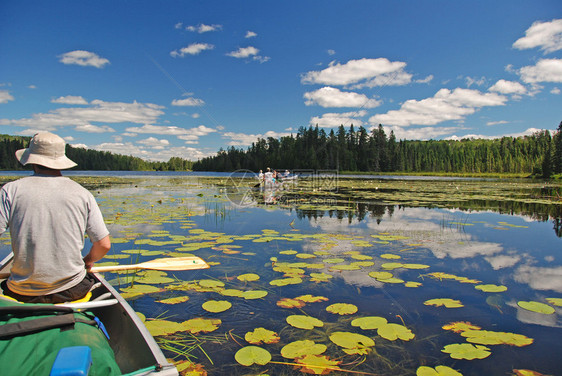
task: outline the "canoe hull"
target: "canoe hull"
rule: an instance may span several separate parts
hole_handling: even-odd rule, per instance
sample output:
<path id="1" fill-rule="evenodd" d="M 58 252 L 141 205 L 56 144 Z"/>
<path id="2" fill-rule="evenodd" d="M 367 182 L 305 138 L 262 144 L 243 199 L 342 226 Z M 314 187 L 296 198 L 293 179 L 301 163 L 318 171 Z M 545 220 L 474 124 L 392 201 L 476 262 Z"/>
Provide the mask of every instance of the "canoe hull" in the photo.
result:
<path id="1" fill-rule="evenodd" d="M 123 374 L 140 375 L 177 376 L 178 372 L 174 365 L 168 362 L 158 345 L 141 320 L 132 308 L 110 284 L 98 273 L 93 274 L 102 285 L 93 291 L 92 300 L 103 295 L 112 294 L 108 299 L 117 300 L 116 304 L 103 306 L 93 300 L 87 310 L 95 314 L 104 325 L 110 337 L 109 342 L 115 354 L 116 360 Z M 0 273 L 9 272 L 11 265 L 11 257 L 9 256 L 0 262 Z M 88 303 L 84 304 L 88 307 Z"/>

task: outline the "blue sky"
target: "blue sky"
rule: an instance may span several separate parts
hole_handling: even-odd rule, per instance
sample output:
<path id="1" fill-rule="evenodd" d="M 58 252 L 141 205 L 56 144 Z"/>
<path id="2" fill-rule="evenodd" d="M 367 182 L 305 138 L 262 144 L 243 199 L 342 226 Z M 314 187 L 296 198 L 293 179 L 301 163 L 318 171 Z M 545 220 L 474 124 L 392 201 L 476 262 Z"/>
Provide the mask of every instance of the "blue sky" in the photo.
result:
<path id="1" fill-rule="evenodd" d="M 540 129 L 554 130 L 562 120 L 562 4 L 559 0 L 429 1 L 286 0 L 212 1 L 171 0 L 161 1 L 37 1 L 5 0 L 0 3 L 0 133 L 29 136 L 42 129 L 62 135 L 71 145 L 164 161 L 174 156 L 195 160 L 231 146 L 246 148 L 259 137 L 279 137 L 296 133 L 301 126 L 317 125 L 328 132 L 340 125 L 370 128 L 382 123 L 388 135 L 393 129 L 398 139 L 453 139 L 465 137 L 496 137 L 529 134 Z"/>

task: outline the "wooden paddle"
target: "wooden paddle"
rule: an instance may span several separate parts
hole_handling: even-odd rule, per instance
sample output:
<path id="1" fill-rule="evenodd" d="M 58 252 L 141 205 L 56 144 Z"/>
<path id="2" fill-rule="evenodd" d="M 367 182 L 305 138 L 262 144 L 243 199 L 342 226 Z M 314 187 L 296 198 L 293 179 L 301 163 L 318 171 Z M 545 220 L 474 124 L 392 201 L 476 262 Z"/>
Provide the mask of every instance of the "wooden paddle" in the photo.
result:
<path id="1" fill-rule="evenodd" d="M 106 266 L 94 266 L 91 270 L 91 272 L 107 272 L 125 270 L 144 269 L 159 270 L 174 271 L 189 270 L 206 269 L 210 267 L 203 259 L 195 256 L 190 256 L 188 257 L 161 258 L 137 264 Z M 0 279 L 4 279 L 9 277 L 10 273 L 0 273 Z"/>
<path id="2" fill-rule="evenodd" d="M 144 269 L 158 270 L 175 271 L 188 270 L 205 269 L 211 267 L 202 259 L 195 256 L 190 256 L 188 257 L 160 258 L 137 264 L 106 266 L 95 266 L 90 270 L 93 272 L 106 272 L 123 270 Z"/>

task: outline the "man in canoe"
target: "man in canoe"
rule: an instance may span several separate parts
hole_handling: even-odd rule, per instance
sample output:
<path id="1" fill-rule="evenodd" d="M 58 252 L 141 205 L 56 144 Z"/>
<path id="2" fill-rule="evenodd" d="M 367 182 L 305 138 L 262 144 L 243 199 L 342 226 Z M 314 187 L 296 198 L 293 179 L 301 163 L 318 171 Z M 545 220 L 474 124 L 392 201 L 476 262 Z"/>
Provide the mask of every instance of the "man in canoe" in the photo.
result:
<path id="1" fill-rule="evenodd" d="M 49 132 L 38 132 L 31 140 L 28 148 L 16 151 L 16 157 L 22 165 L 31 165 L 34 171 L 33 175 L 5 184 L 0 191 L 0 235 L 9 228 L 14 259 L 9 279 L 0 284 L 4 294 L 23 302 L 38 303 L 58 303 L 80 299 L 86 295 L 94 283 L 93 276 L 87 272 L 93 266 L 94 262 L 103 258 L 111 246 L 108 229 L 105 225 L 101 212 L 92 194 L 85 188 L 61 174 L 61 170 L 72 168 L 77 165 L 65 155 L 65 142 L 61 137 Z M 83 234 L 87 234 L 93 245 L 84 258 L 81 253 L 85 242 Z"/>

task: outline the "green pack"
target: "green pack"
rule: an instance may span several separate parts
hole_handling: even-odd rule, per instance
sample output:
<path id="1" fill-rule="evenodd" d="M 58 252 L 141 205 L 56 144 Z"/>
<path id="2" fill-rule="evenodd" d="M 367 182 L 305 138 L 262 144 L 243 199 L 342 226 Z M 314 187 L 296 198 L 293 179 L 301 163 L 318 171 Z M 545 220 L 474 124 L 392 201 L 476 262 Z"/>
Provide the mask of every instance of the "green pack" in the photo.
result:
<path id="1" fill-rule="evenodd" d="M 88 376 L 103 376 L 120 375 L 121 372 L 115 360 L 114 354 L 104 334 L 97 326 L 93 320 L 93 315 L 85 313 L 66 312 L 52 305 L 42 304 L 21 304 L 0 299 L 0 373 L 4 376 L 16 376 L 27 375 L 48 376 L 58 353 L 60 349 L 73 346 L 90 346 L 92 354 L 92 364 Z"/>

